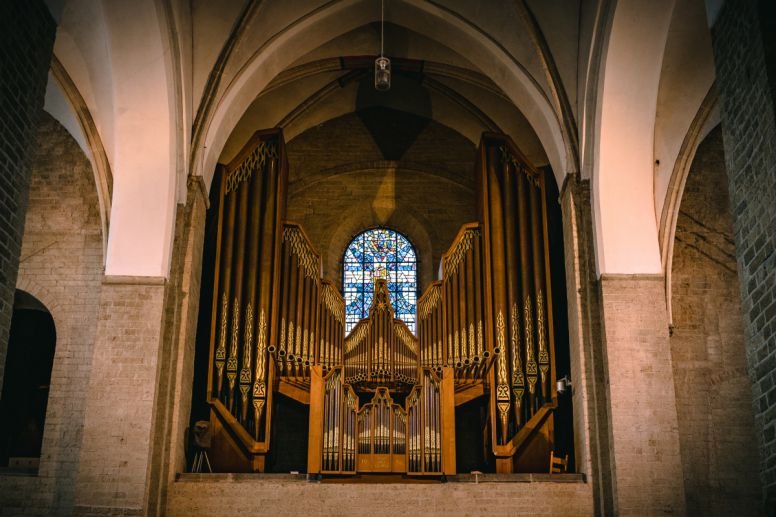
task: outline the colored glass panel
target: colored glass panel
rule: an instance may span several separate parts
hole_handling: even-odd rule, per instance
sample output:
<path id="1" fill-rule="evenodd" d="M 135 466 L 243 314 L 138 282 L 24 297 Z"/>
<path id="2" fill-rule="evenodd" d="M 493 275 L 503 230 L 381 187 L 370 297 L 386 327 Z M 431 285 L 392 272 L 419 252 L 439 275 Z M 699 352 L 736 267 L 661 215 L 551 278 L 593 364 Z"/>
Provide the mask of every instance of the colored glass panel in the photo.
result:
<path id="1" fill-rule="evenodd" d="M 417 275 L 416 252 L 406 237 L 390 229 L 380 228 L 363 232 L 355 237 L 345 251 L 343 262 L 343 288 L 346 306 L 346 333 L 350 332 L 360 319 L 366 318 L 372 301 L 375 277 L 388 279 L 389 292 L 396 317 L 404 321 L 412 332 L 415 333 L 416 309 Z"/>

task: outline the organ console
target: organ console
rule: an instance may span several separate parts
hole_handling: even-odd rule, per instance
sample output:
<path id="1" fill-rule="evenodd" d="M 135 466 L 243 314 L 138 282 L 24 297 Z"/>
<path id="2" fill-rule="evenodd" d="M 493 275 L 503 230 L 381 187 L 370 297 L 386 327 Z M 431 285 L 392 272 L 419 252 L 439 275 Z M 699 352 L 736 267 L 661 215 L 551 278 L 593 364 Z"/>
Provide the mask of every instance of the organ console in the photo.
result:
<path id="1" fill-rule="evenodd" d="M 413 477 L 456 474 L 456 408 L 472 400 L 486 400 L 487 416 L 482 432 L 497 472 L 546 471 L 553 439 L 553 412 L 557 405 L 544 176 L 533 168 L 507 136 L 484 133 L 476 161 L 478 221 L 463 225 L 442 261 L 440 279 L 430 284 L 417 303 L 417 335 L 395 317 L 386 280 L 376 278 L 370 314 L 345 335 L 345 302 L 334 284 L 321 278 L 321 260 L 301 226 L 285 220 L 287 164 L 280 130 L 258 132 L 221 174 L 208 383 L 208 401 L 222 469 L 241 471 L 265 471 L 271 436 L 273 398 L 278 392 L 309 407 L 307 466 L 310 474 L 402 473 Z"/>

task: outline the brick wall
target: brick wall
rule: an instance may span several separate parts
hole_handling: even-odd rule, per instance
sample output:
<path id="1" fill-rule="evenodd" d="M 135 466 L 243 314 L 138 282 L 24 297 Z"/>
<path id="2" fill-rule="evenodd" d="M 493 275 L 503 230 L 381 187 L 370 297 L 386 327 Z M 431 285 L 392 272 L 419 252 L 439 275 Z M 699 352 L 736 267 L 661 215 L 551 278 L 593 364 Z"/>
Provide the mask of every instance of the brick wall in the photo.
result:
<path id="1" fill-rule="evenodd" d="M 39 299 L 51 312 L 56 328 L 56 348 L 47 409 L 46 422 L 38 477 L 22 479 L 0 478 L 0 506 L 10 510 L 24 504 L 28 512 L 35 508 L 42 514 L 65 513 L 72 507 L 74 487 L 82 436 L 82 429 L 89 384 L 89 367 L 95 335 L 103 260 L 100 217 L 98 211 L 98 200 L 91 165 L 76 142 L 64 128 L 45 112 L 41 115 L 36 134 L 36 144 L 31 162 L 31 176 L 28 207 L 18 275 L 18 287 Z"/>
<path id="2" fill-rule="evenodd" d="M 91 365 L 90 394 L 87 405 L 76 491 L 75 515 L 142 515 L 146 495 L 154 405 L 159 380 L 158 370 L 160 355 L 165 285 L 163 278 L 105 276 L 103 280 L 93 358 Z"/>
<path id="3" fill-rule="evenodd" d="M 745 328 L 747 361 L 752 384 L 755 424 L 760 453 L 761 480 L 770 505 L 776 509 L 776 212 L 773 205 L 776 198 L 776 112 L 772 90 L 769 85 L 764 41 L 772 45 L 773 33 L 762 33 L 757 16 L 758 3 L 754 0 L 726 1 L 712 30 L 720 102 L 720 108 L 736 249 L 737 267 L 741 283 L 741 297 Z"/>
<path id="4" fill-rule="evenodd" d="M 412 484 L 383 484 L 311 483 L 293 476 L 275 475 L 262 476 L 250 475 L 189 475 L 171 485 L 167 516 L 214 515 L 247 515 L 370 516 L 422 515 L 427 516 L 502 515 L 522 515 L 545 516 L 557 515 L 578 516 L 593 515 L 590 485 L 573 480 L 566 482 L 483 482 L 476 484 L 472 481 L 460 482 Z"/>
<path id="5" fill-rule="evenodd" d="M 664 278 L 658 275 L 603 275 L 600 281 L 604 350 L 603 358 L 606 366 L 605 381 L 608 385 L 608 402 L 613 501 L 615 514 L 632 515 L 685 514 L 685 507 L 676 405 L 665 302 Z"/>
<path id="6" fill-rule="evenodd" d="M 679 429 L 688 515 L 756 515 L 760 506 L 760 485 L 758 477 L 758 454 L 753 427 L 751 385 L 746 370 L 743 323 L 741 316 L 740 289 L 737 273 L 721 131 L 719 127 L 710 133 L 698 148 L 685 185 L 676 228 L 672 274 L 673 334 L 670 338 L 679 424 Z"/>
<path id="7" fill-rule="evenodd" d="M 0 383 L 2 382 L 18 265 L 23 233 L 29 183 L 29 156 L 34 144 L 35 126 L 44 101 L 45 88 L 55 33 L 55 24 L 42 0 L 7 0 L 0 3 Z"/>
<path id="8" fill-rule="evenodd" d="M 204 230 L 207 199 L 201 177 L 189 177 L 187 203 L 178 207 L 170 276 L 165 297 L 163 340 L 161 355 L 158 391 L 156 399 L 148 480 L 149 485 L 146 510 L 149 515 L 162 515 L 166 500 L 168 484 L 173 481 L 177 473 L 186 472 L 185 433 L 188 426 L 191 410 L 195 347 L 198 314 L 200 303 L 200 283 L 202 270 Z"/>
<path id="9" fill-rule="evenodd" d="M 590 181 L 581 181 L 577 176 L 569 176 L 560 194 L 563 223 L 564 252 L 568 309 L 569 345 L 572 388 L 575 462 L 577 472 L 584 473 L 591 484 L 596 515 L 613 515 L 613 473 L 610 464 L 611 459 L 605 358 L 602 343 L 600 296 L 595 267 L 595 245 L 593 233 Z"/>
<path id="10" fill-rule="evenodd" d="M 385 161 L 372 136 L 357 115 L 349 114 L 325 123 L 302 134 L 288 143 L 289 175 L 288 219 L 301 223 L 322 257 L 324 276 L 339 285 L 341 281 L 341 260 L 346 246 L 355 234 L 370 227 L 387 225 L 407 235 L 416 247 L 419 255 L 419 280 L 421 289 L 436 276 L 442 253 L 446 251 L 461 225 L 476 220 L 473 171 L 475 146 L 458 133 L 433 121 L 425 127 L 399 161 Z"/>

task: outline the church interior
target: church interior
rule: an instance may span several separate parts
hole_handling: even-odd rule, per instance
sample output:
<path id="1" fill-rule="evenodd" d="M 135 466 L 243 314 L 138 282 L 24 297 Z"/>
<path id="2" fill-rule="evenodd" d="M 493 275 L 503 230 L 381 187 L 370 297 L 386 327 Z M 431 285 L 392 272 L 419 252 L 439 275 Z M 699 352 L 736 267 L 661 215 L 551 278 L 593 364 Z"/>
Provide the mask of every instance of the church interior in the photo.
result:
<path id="1" fill-rule="evenodd" d="M 0 10 L 0 515 L 393 515 L 414 510 L 436 515 L 776 515 L 776 39 L 776 3 L 766 0 L 137 0 L 7 0 Z"/>

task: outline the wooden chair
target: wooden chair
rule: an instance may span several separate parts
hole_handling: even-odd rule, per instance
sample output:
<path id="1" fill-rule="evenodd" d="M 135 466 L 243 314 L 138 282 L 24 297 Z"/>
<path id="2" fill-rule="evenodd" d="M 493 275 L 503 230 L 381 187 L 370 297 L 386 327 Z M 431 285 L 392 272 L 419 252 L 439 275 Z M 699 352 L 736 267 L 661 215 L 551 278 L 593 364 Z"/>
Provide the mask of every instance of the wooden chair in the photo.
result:
<path id="1" fill-rule="evenodd" d="M 550 467 L 549 472 L 550 474 L 559 473 L 563 473 L 567 472 L 568 468 L 568 454 L 561 458 L 562 457 L 555 456 L 554 451 L 551 451 L 550 458 Z"/>

